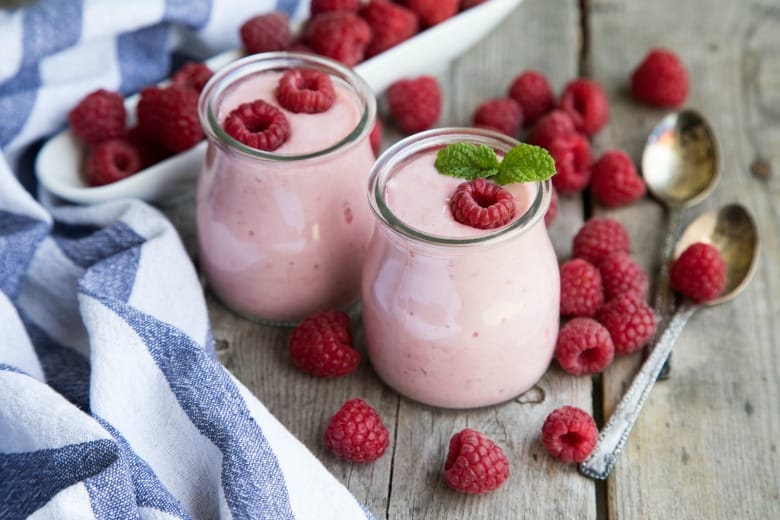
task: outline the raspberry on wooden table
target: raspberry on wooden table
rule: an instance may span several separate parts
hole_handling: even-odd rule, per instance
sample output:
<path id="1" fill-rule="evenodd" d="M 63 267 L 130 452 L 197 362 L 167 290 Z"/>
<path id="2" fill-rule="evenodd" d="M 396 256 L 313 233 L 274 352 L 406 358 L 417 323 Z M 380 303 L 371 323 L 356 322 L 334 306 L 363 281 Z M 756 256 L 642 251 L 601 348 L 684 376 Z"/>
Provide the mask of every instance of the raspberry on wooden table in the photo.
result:
<path id="1" fill-rule="evenodd" d="M 647 301 L 649 278 L 647 274 L 627 252 L 617 251 L 603 258 L 598 266 L 601 276 L 605 299 L 608 301 L 623 294 L 632 294 L 642 301 Z"/>
<path id="2" fill-rule="evenodd" d="M 417 33 L 419 24 L 417 16 L 414 12 L 398 4 L 385 0 L 373 0 L 358 11 L 360 15 L 372 29 L 372 38 L 366 49 L 366 57 L 372 57 L 408 39 Z"/>
<path id="3" fill-rule="evenodd" d="M 318 113 L 326 111 L 333 105 L 336 95 L 330 75 L 318 70 L 301 68 L 303 69 L 293 69 L 286 71 L 279 81 L 275 94 L 278 101 L 283 108 L 295 113 Z"/>
<path id="4" fill-rule="evenodd" d="M 136 108 L 139 130 L 151 140 L 173 152 L 179 152 L 189 149 L 199 142 L 204 136 L 198 116 L 198 102 L 199 94 L 194 89 L 172 85 L 164 88 L 154 86 L 145 88 L 140 92 L 140 99 Z"/>
<path id="5" fill-rule="evenodd" d="M 286 142 L 290 135 L 290 128 L 288 120 L 282 111 L 273 105 L 262 100 L 256 100 L 252 102 L 241 104 L 227 115 L 222 124 L 223 128 L 231 137 L 248 146 L 260 150 L 273 151 Z"/>
<path id="6" fill-rule="evenodd" d="M 124 132 L 126 120 L 126 111 L 124 105 L 124 99 L 120 93 L 103 89 L 99 89 L 85 96 L 68 114 L 68 119 L 71 131 L 79 140 L 88 145 L 94 145 L 103 141 L 120 137 Z"/>
<path id="7" fill-rule="evenodd" d="M 423 27 L 429 27 L 445 21 L 455 15 L 458 11 L 460 0 L 406 0 L 404 2 L 409 9 L 416 13 Z"/>
<path id="8" fill-rule="evenodd" d="M 451 437 L 444 467 L 444 477 L 447 484 L 457 491 L 469 494 L 482 494 L 496 489 L 504 483 L 509 475 L 509 462 L 502 450 L 496 443 L 480 432 L 469 428 L 465 428 Z"/>
<path id="9" fill-rule="evenodd" d="M 722 294 L 726 286 L 727 276 L 726 265 L 718 249 L 710 244 L 699 242 L 691 245 L 671 264 L 669 271 L 670 282 L 673 288 L 681 294 L 699 303 L 710 301 L 715 299 Z"/>
<path id="10" fill-rule="evenodd" d="M 615 207 L 633 203 L 644 195 L 646 190 L 644 181 L 637 173 L 633 162 L 627 154 L 620 150 L 611 150 L 604 153 L 591 167 L 591 191 L 597 200 L 607 206 Z"/>
<path id="11" fill-rule="evenodd" d="M 135 173 L 141 169 L 142 163 L 138 149 L 129 142 L 123 139 L 113 139 L 96 144 L 89 152 L 85 162 L 85 170 L 88 182 L 92 186 L 106 185 L 125 178 Z"/>
<path id="12" fill-rule="evenodd" d="M 311 0 L 310 5 L 310 16 L 313 17 L 321 13 L 332 11 L 348 11 L 357 12 L 360 7 L 361 1 L 359 0 Z"/>
<path id="13" fill-rule="evenodd" d="M 666 49 L 658 48 L 651 50 L 633 72 L 631 78 L 631 91 L 635 99 L 648 104 L 665 107 L 674 107 L 682 105 L 686 100 L 689 89 L 689 76 L 684 64 L 676 54 Z"/>
<path id="14" fill-rule="evenodd" d="M 522 110 L 525 126 L 530 126 L 536 123 L 539 119 L 553 108 L 554 101 L 552 89 L 546 76 L 538 71 L 532 70 L 527 70 L 515 77 L 510 86 L 508 93 L 509 97 L 513 98 L 520 106 Z"/>
<path id="15" fill-rule="evenodd" d="M 205 63 L 199 62 L 187 62 L 174 73 L 171 79 L 171 83 L 176 86 L 190 88 L 200 93 L 207 82 L 213 76 L 213 72 Z"/>
<path id="16" fill-rule="evenodd" d="M 490 229 L 502 226 L 511 221 L 515 212 L 515 203 L 511 193 L 497 184 L 480 177 L 473 181 L 469 181 L 459 184 L 450 199 L 450 207 L 454 219 L 462 224 L 481 229 Z"/>
<path id="17" fill-rule="evenodd" d="M 605 126 L 609 119 L 609 107 L 607 97 L 601 85 L 592 80 L 585 78 L 579 78 L 569 82 L 565 87 L 557 106 L 568 113 L 571 117 L 577 130 L 591 136 L 597 133 Z"/>
<path id="18" fill-rule="evenodd" d="M 542 442 L 549 454 L 565 463 L 582 462 L 589 456 L 595 446 L 598 435 L 598 430 L 592 417 L 585 411 L 573 406 L 563 406 L 550 413 L 545 420 L 542 429 Z"/>
<path id="19" fill-rule="evenodd" d="M 516 136 L 522 126 L 523 114 L 519 104 L 513 98 L 494 98 L 481 103 L 477 108 L 473 117 L 473 122 L 475 126 L 480 126 L 494 129 L 511 137 Z"/>
<path id="20" fill-rule="evenodd" d="M 549 149 L 550 145 L 556 138 L 570 135 L 576 133 L 575 125 L 569 114 L 561 110 L 556 110 L 551 111 L 540 118 L 533 127 L 528 138 L 529 143 Z"/>
<path id="21" fill-rule="evenodd" d="M 346 313 L 339 311 L 324 311 L 307 318 L 294 328 L 289 338 L 288 344 L 289 354 L 294 365 L 301 370 L 311 375 L 322 377 L 336 377 L 345 375 L 354 371 L 360 362 L 360 353 L 352 347 L 352 337 L 349 325 L 349 318 Z"/>
<path id="22" fill-rule="evenodd" d="M 434 76 L 421 76 L 416 78 L 399 80 L 390 85 L 387 91 L 387 102 L 391 116 L 401 130 L 407 134 L 411 134 L 431 128 L 439 118 L 441 110 L 441 94 L 438 82 Z"/>
<path id="23" fill-rule="evenodd" d="M 583 135 L 576 133 L 555 138 L 549 145 L 548 150 L 555 163 L 557 172 L 552 178 L 553 185 L 561 195 L 576 193 L 584 189 L 590 181 L 591 151 L 590 143 Z"/>
<path id="24" fill-rule="evenodd" d="M 601 276 L 598 269 L 587 261 L 580 258 L 576 258 L 563 263 L 560 268 L 560 314 L 564 316 L 572 316 L 587 317 L 594 316 L 604 302 Z"/>
<path id="25" fill-rule="evenodd" d="M 347 11 L 328 11 L 311 18 L 306 29 L 305 40 L 310 46 L 314 52 L 333 59 L 349 67 L 356 65 L 364 59 L 366 48 L 371 40 L 372 34 L 370 25 L 355 13 Z"/>
<path id="26" fill-rule="evenodd" d="M 330 420 L 324 433 L 324 441 L 327 447 L 338 456 L 349 461 L 359 463 L 374 461 L 384 454 L 389 444 L 389 436 L 388 431 L 382 420 L 373 408 L 360 398 L 347 400 Z"/>
<path id="27" fill-rule="evenodd" d="M 608 330 L 594 319 L 579 317 L 571 320 L 564 325 L 559 332 L 555 352 L 555 357 L 562 369 L 568 373 L 575 375 L 595 374 L 604 370 L 614 359 L 615 348 Z"/>
<path id="28" fill-rule="evenodd" d="M 642 348 L 652 339 L 656 329 L 656 318 L 654 312 L 645 302 L 638 299 L 635 295 L 628 293 L 616 297 L 605 304 L 598 312 L 596 318 L 609 331 L 617 354 L 627 354 L 632 353 Z"/>
<path id="29" fill-rule="evenodd" d="M 630 253 L 630 237 L 621 223 L 613 219 L 602 217 L 594 217 L 585 222 L 575 235 L 572 242 L 574 258 L 582 258 L 597 266 L 607 255 L 616 252 Z"/>
<path id="30" fill-rule="evenodd" d="M 292 42 L 292 36 L 289 25 L 289 20 L 286 13 L 279 11 L 275 11 L 250 18 L 243 23 L 239 31 L 241 40 L 244 48 L 248 54 L 252 54 L 264 52 L 288 50 Z"/>

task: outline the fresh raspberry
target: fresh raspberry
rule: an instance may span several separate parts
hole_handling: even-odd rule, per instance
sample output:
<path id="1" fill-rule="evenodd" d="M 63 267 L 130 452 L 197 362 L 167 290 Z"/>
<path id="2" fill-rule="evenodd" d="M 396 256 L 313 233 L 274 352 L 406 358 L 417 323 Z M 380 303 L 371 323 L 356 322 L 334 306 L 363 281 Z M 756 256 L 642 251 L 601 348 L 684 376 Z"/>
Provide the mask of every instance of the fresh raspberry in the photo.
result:
<path id="1" fill-rule="evenodd" d="M 372 38 L 366 50 L 366 57 L 372 57 L 408 39 L 418 31 L 419 22 L 416 13 L 402 6 L 386 0 L 373 0 L 361 9 L 359 13 L 372 29 Z"/>
<path id="2" fill-rule="evenodd" d="M 653 105 L 665 107 L 673 107 L 682 105 L 687 97 L 689 89 L 689 77 L 685 66 L 676 54 L 668 50 L 659 48 L 651 50 L 633 72 L 631 78 L 631 89 L 633 96 L 638 100 Z"/>
<path id="3" fill-rule="evenodd" d="M 140 156 L 141 162 L 141 168 L 146 168 L 164 160 L 173 154 L 157 143 L 150 140 L 137 125 L 129 129 L 125 132 L 124 137 L 128 142 L 136 148 Z"/>
<path id="4" fill-rule="evenodd" d="M 470 428 L 466 428 L 455 434 L 450 439 L 448 452 L 444 467 L 444 477 L 447 484 L 457 491 L 470 494 L 482 494 L 496 489 L 502 485 L 509 475 L 509 462 L 502 450 L 496 443 L 480 432 Z"/>
<path id="5" fill-rule="evenodd" d="M 594 81 L 584 78 L 578 78 L 568 83 L 565 87 L 557 107 L 567 112 L 571 117 L 577 130 L 590 136 L 595 134 L 604 127 L 609 118 L 609 109 L 607 97 L 602 87 Z"/>
<path id="6" fill-rule="evenodd" d="M 592 318 L 577 317 L 567 322 L 560 330 L 556 344 L 555 357 L 562 369 L 573 375 L 582 375 L 599 373 L 613 361 L 615 349 L 612 339 L 606 328 Z"/>
<path id="7" fill-rule="evenodd" d="M 248 146 L 260 150 L 273 151 L 286 142 L 290 135 L 290 128 L 289 123 L 283 112 L 273 105 L 259 99 L 252 102 L 242 104 L 228 114 L 222 125 L 226 132 L 235 139 Z"/>
<path id="8" fill-rule="evenodd" d="M 515 77 L 508 91 L 508 95 L 520 105 L 524 119 L 525 126 L 530 126 L 536 123 L 542 116 L 550 111 L 553 107 L 554 102 L 552 89 L 546 76 L 539 72 L 534 70 L 527 70 Z"/>
<path id="9" fill-rule="evenodd" d="M 619 206 L 633 203 L 645 194 L 645 184 L 642 178 L 637 174 L 634 164 L 631 159 L 625 152 L 618 150 L 612 150 L 604 153 L 591 167 L 591 191 L 598 201 L 607 206 Z"/>
<path id="10" fill-rule="evenodd" d="M 350 67 L 354 66 L 364 59 L 366 47 L 372 39 L 371 27 L 355 13 L 344 11 L 329 11 L 313 17 L 309 22 L 306 32 L 306 41 L 316 53 L 329 57 Z"/>
<path id="11" fill-rule="evenodd" d="M 172 84 L 181 87 L 190 88 L 200 93 L 204 86 L 213 75 L 213 71 L 204 63 L 200 62 L 187 62 L 172 76 L 171 80 Z"/>
<path id="12" fill-rule="evenodd" d="M 369 139 L 371 146 L 373 152 L 375 156 L 379 155 L 381 150 L 382 134 L 382 126 L 380 120 L 377 118 L 371 131 L 369 135 Z"/>
<path id="13" fill-rule="evenodd" d="M 576 133 L 574 123 L 570 116 L 565 112 L 561 110 L 553 110 L 548 113 L 539 119 L 532 129 L 529 135 L 529 143 L 549 149 L 550 145 L 556 138 L 570 135 Z"/>
<path id="14" fill-rule="evenodd" d="M 565 463 L 582 462 L 589 456 L 595 446 L 598 435 L 598 430 L 592 417 L 585 411 L 573 406 L 564 406 L 556 409 L 548 415 L 542 427 L 542 442 L 549 454 Z"/>
<path id="15" fill-rule="evenodd" d="M 289 351 L 293 364 L 301 370 L 309 374 L 320 377 L 334 377 L 346 375 L 354 371 L 360 362 L 360 353 L 352 348 L 352 336 L 349 327 L 349 317 L 343 311 L 324 311 L 309 317 L 293 329 L 288 342 Z"/>
<path id="16" fill-rule="evenodd" d="M 125 178 L 140 170 L 142 165 L 140 154 L 132 144 L 122 139 L 112 139 L 95 145 L 90 151 L 86 159 L 85 168 L 88 183 L 93 186 L 106 185 Z"/>
<path id="17" fill-rule="evenodd" d="M 459 4 L 459 0 L 405 0 L 406 6 L 411 10 L 416 13 L 422 26 L 429 27 L 442 22 L 452 17 L 458 12 Z"/>
<path id="18" fill-rule="evenodd" d="M 573 237 L 573 257 L 582 258 L 597 266 L 608 255 L 615 252 L 623 252 L 628 253 L 630 249 L 630 238 L 622 224 L 610 218 L 596 217 L 587 221 Z"/>
<path id="19" fill-rule="evenodd" d="M 441 110 L 441 94 L 438 82 L 434 76 L 421 76 L 416 78 L 398 80 L 389 87 L 387 93 L 388 107 L 393 118 L 401 130 L 407 134 L 411 134 L 431 128 L 439 118 Z"/>
<path id="20" fill-rule="evenodd" d="M 164 88 L 150 87 L 142 89 L 136 110 L 139 128 L 148 138 L 173 152 L 180 152 L 192 147 L 203 138 L 203 133 L 198 116 L 198 103 L 199 93 L 192 89 L 172 85 Z"/>
<path id="21" fill-rule="evenodd" d="M 324 441 L 327 447 L 338 456 L 349 461 L 358 463 L 374 461 L 383 455 L 389 444 L 388 430 L 375 410 L 362 399 L 356 398 L 345 402 L 330 420 L 324 433 Z"/>
<path id="22" fill-rule="evenodd" d="M 550 204 L 546 213 L 544 217 L 545 225 L 549 228 L 552 224 L 557 216 L 559 210 L 558 205 L 558 194 L 554 187 L 551 190 L 551 197 Z"/>
<path id="23" fill-rule="evenodd" d="M 716 299 L 724 291 L 726 284 L 726 266 L 718 249 L 712 245 L 702 242 L 698 242 L 691 245 L 683 251 L 681 255 L 674 261 L 670 267 L 669 273 L 671 285 L 675 290 L 697 302 L 704 302 Z"/>
<path id="24" fill-rule="evenodd" d="M 587 317 L 594 316 L 604 302 L 601 276 L 598 269 L 587 261 L 580 258 L 576 258 L 563 263 L 560 268 L 560 289 L 561 293 L 560 304 L 560 314 L 564 316 L 574 316 Z"/>
<path id="25" fill-rule="evenodd" d="M 292 112 L 299 113 L 319 113 L 329 110 L 337 97 L 330 77 L 327 73 L 312 69 L 292 69 L 285 72 L 279 81 L 276 91 L 276 98 L 282 107 Z"/>
<path id="26" fill-rule="evenodd" d="M 475 126 L 480 126 L 492 128 L 513 138 L 518 132 L 522 124 L 523 116 L 520 106 L 516 101 L 510 98 L 495 98 L 484 102 L 478 106 L 474 114 L 473 119 Z"/>
<path id="27" fill-rule="evenodd" d="M 652 339 L 656 328 L 656 318 L 652 309 L 645 303 L 632 294 L 628 293 L 616 297 L 605 304 L 599 311 L 596 318 L 610 333 L 617 354 L 629 354 L 642 348 Z"/>
<path id="28" fill-rule="evenodd" d="M 288 50 L 292 42 L 292 36 L 289 25 L 289 19 L 286 13 L 279 11 L 255 16 L 244 22 L 240 28 L 240 37 L 244 48 L 249 55 L 263 52 Z"/>
<path id="29" fill-rule="evenodd" d="M 88 145 L 94 145 L 106 140 L 113 139 L 121 136 L 125 128 L 126 118 L 126 111 L 124 105 L 124 99 L 120 93 L 103 89 L 99 89 L 87 95 L 69 112 L 68 117 L 70 128 L 73 133 L 79 140 Z"/>
<path id="30" fill-rule="evenodd" d="M 513 197 L 509 191 L 492 182 L 480 177 L 472 181 L 464 182 L 458 185 L 450 200 L 450 207 L 454 219 L 462 224 L 481 229 L 490 229 L 502 226 L 511 221 L 515 212 L 515 205 Z"/>
<path id="31" fill-rule="evenodd" d="M 310 5 L 310 16 L 313 17 L 321 13 L 332 11 L 346 11 L 357 12 L 360 7 L 360 0 L 311 0 Z"/>
<path id="32" fill-rule="evenodd" d="M 556 173 L 552 178 L 552 183 L 560 194 L 564 195 L 579 192 L 587 186 L 590 179 L 591 153 L 590 143 L 583 135 L 576 133 L 556 138 L 550 143 L 548 150 L 556 165 Z"/>
<path id="33" fill-rule="evenodd" d="M 646 301 L 648 292 L 649 280 L 647 273 L 640 267 L 628 253 L 619 251 L 604 257 L 598 266 L 601 275 L 605 298 L 606 302 L 623 294 L 632 294 L 642 301 Z"/>

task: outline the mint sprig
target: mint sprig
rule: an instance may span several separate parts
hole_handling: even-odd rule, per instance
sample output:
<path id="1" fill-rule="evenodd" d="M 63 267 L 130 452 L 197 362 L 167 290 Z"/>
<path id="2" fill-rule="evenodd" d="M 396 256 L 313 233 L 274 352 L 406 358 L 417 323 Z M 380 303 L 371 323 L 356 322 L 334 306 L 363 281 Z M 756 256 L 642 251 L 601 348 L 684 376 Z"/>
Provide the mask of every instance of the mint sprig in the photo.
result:
<path id="1" fill-rule="evenodd" d="M 494 150 L 486 145 L 477 145 L 469 143 L 455 143 L 439 150 L 434 165 L 439 173 L 469 180 L 473 180 L 479 177 L 487 178 L 501 185 L 520 182 L 534 182 L 543 181 L 553 176 L 556 172 L 554 160 L 544 148 L 524 143 L 520 143 L 511 149 L 500 162 Z"/>

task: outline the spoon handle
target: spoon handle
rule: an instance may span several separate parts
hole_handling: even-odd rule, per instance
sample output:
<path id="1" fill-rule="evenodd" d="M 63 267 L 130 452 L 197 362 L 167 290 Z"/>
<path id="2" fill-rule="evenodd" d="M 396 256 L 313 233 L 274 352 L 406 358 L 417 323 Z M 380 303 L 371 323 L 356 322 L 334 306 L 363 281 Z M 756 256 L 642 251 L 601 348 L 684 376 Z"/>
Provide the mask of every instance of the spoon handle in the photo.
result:
<path id="1" fill-rule="evenodd" d="M 685 302 L 670 319 L 650 355 L 644 362 L 629 388 L 601 431 L 593 451 L 589 457 L 579 465 L 579 472 L 588 478 L 602 480 L 606 479 L 616 464 L 619 455 L 660 372 L 676 341 L 688 320 L 699 307 L 695 304 Z"/>
<path id="2" fill-rule="evenodd" d="M 675 298 L 670 286 L 669 275 L 669 266 L 673 256 L 677 238 L 680 230 L 682 211 L 676 207 L 671 207 L 668 212 L 667 226 L 661 250 L 660 265 L 655 281 L 655 286 L 653 302 L 654 311 L 660 321 L 666 321 L 675 303 Z M 658 377 L 659 381 L 669 379 L 671 368 L 671 356 L 669 356 L 663 366 Z M 654 347 L 651 346 L 648 350 L 648 356 Z"/>

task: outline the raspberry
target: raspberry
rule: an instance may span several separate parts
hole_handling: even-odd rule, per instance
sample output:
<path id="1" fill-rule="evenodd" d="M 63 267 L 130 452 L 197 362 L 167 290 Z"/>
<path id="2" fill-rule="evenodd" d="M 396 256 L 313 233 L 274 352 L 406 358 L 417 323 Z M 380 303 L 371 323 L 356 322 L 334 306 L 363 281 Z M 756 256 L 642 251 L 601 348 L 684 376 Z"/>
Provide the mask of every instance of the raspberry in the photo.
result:
<path id="1" fill-rule="evenodd" d="M 541 117 L 552 109 L 554 103 L 552 89 L 546 76 L 535 70 L 527 70 L 515 77 L 508 91 L 508 95 L 520 105 L 525 121 L 526 126 L 534 125 Z"/>
<path id="2" fill-rule="evenodd" d="M 619 206 L 633 203 L 645 194 L 645 185 L 643 180 L 636 172 L 635 166 L 631 159 L 625 152 L 618 150 L 612 150 L 604 153 L 591 167 L 591 191 L 598 201 L 607 206 Z"/>
<path id="3" fill-rule="evenodd" d="M 631 92 L 637 100 L 653 105 L 665 107 L 675 107 L 683 104 L 688 94 L 689 88 L 689 79 L 687 71 L 684 65 L 676 54 L 668 50 L 659 48 L 651 50 L 633 72 L 631 78 Z"/>
<path id="4" fill-rule="evenodd" d="M 348 11 L 357 12 L 360 7 L 360 0 L 311 0 L 310 5 L 310 16 L 313 17 L 321 13 L 331 11 Z"/>
<path id="5" fill-rule="evenodd" d="M 623 294 L 631 294 L 641 301 L 646 301 L 648 292 L 649 280 L 647 273 L 627 253 L 619 251 L 606 256 L 600 263 L 598 267 L 601 275 L 605 299 L 608 301 Z"/>
<path id="6" fill-rule="evenodd" d="M 282 111 L 276 107 L 262 100 L 256 100 L 252 102 L 240 105 L 228 114 L 222 125 L 226 132 L 236 140 L 250 147 L 266 151 L 273 151 L 286 142 L 290 134 L 289 122 Z"/>
<path id="7" fill-rule="evenodd" d="M 579 192 L 587 186 L 590 179 L 591 149 L 588 140 L 580 134 L 574 133 L 564 136 L 555 138 L 550 144 L 548 149 L 551 156 L 555 161 L 557 173 L 552 177 L 552 183 L 560 194 L 564 195 Z"/>
<path id="8" fill-rule="evenodd" d="M 584 78 L 578 78 L 568 83 L 564 89 L 557 107 L 567 112 L 571 117 L 577 130 L 589 136 L 596 134 L 607 122 L 609 118 L 609 110 L 607 97 L 602 87 L 594 81 Z"/>
<path id="9" fill-rule="evenodd" d="M 621 223 L 609 218 L 590 218 L 573 237 L 573 257 L 582 258 L 597 266 L 608 255 L 617 251 L 628 253 L 630 249 L 630 237 Z"/>
<path id="10" fill-rule="evenodd" d="M 545 225 L 549 228 L 552 224 L 557 216 L 559 210 L 558 207 L 558 196 L 557 191 L 553 188 L 551 188 L 551 199 L 550 204 L 546 213 L 544 217 Z"/>
<path id="11" fill-rule="evenodd" d="M 436 78 L 429 76 L 421 76 L 416 78 L 398 80 L 389 87 L 387 93 L 388 107 L 393 118 L 401 130 L 407 134 L 411 134 L 431 128 L 439 118 L 441 110 L 441 92 Z"/>
<path id="12" fill-rule="evenodd" d="M 349 326 L 349 318 L 346 313 L 339 311 L 325 311 L 314 315 L 306 319 L 293 329 L 289 339 L 288 347 L 293 364 L 301 370 L 311 375 L 322 377 L 334 377 L 346 375 L 354 371 L 360 362 L 360 353 L 352 348 L 352 338 Z"/>
<path id="13" fill-rule="evenodd" d="M 171 156 L 171 152 L 167 150 L 158 144 L 148 139 L 138 126 L 126 130 L 124 138 L 137 149 L 141 160 L 141 167 L 144 168 L 151 166 Z"/>
<path id="14" fill-rule="evenodd" d="M 299 113 L 318 113 L 326 111 L 331 107 L 336 98 L 336 94 L 330 77 L 327 73 L 311 69 L 291 69 L 286 72 L 279 81 L 276 93 L 276 98 L 282 107 L 292 112 Z"/>
<path id="15" fill-rule="evenodd" d="M 617 354 L 627 354 L 637 351 L 648 343 L 653 337 L 656 327 L 656 320 L 653 310 L 645 303 L 632 294 L 628 293 L 613 298 L 600 309 L 596 317 L 599 322 L 609 331 Z"/>
<path id="16" fill-rule="evenodd" d="M 724 291 L 726 284 L 726 266 L 717 248 L 709 244 L 699 242 L 691 245 L 683 251 L 681 255 L 674 261 L 670 267 L 669 273 L 671 285 L 675 290 L 697 302 L 706 302 L 717 298 Z"/>
<path id="17" fill-rule="evenodd" d="M 459 0 L 405 0 L 406 7 L 416 13 L 419 18 L 421 24 L 425 27 L 430 27 L 450 18 L 458 12 Z"/>
<path id="18" fill-rule="evenodd" d="M 255 16 L 244 22 L 240 28 L 240 37 L 244 48 L 248 54 L 252 54 L 271 51 L 278 51 L 287 50 L 293 42 L 287 14 L 280 11 L 275 11 L 270 13 Z"/>
<path id="19" fill-rule="evenodd" d="M 375 156 L 379 155 L 381 150 L 382 132 L 382 126 L 380 120 L 376 119 L 373 127 L 369 135 L 369 139 L 371 146 L 373 152 Z"/>
<path id="20" fill-rule="evenodd" d="M 529 143 L 549 149 L 550 145 L 556 138 L 566 136 L 576 133 L 574 123 L 570 116 L 565 112 L 561 110 L 554 110 L 541 117 L 534 126 L 529 135 Z"/>
<path id="21" fill-rule="evenodd" d="M 470 428 L 466 428 L 452 436 L 449 443 L 449 448 L 444 467 L 444 477 L 447 484 L 457 491 L 470 494 L 482 494 L 496 489 L 502 485 L 509 475 L 509 463 L 501 448 L 493 441 L 480 432 Z"/>
<path id="22" fill-rule="evenodd" d="M 85 167 L 88 183 L 93 186 L 106 185 L 125 178 L 140 170 L 142 165 L 141 158 L 138 150 L 128 141 L 121 139 L 113 139 L 96 144 L 90 151 L 87 157 Z"/>
<path id="23" fill-rule="evenodd" d="M 548 415 L 542 427 L 542 443 L 550 455 L 566 463 L 577 462 L 582 462 L 589 456 L 595 446 L 598 435 L 598 430 L 592 417 L 585 411 L 573 406 L 564 406 L 556 409 Z"/>
<path id="24" fill-rule="evenodd" d="M 560 269 L 560 288 L 561 292 L 560 305 L 560 313 L 564 316 L 594 316 L 604 302 L 601 276 L 597 268 L 585 260 L 576 258 L 563 263 Z"/>
<path id="25" fill-rule="evenodd" d="M 79 140 L 88 145 L 94 145 L 106 140 L 113 139 L 121 136 L 125 128 L 126 114 L 123 97 L 120 93 L 103 89 L 99 89 L 87 95 L 69 112 L 68 117 L 70 128 L 73 133 Z"/>
<path id="26" fill-rule="evenodd" d="M 512 196 L 509 191 L 494 183 L 483 178 L 478 178 L 473 181 L 469 181 L 459 184 L 452 196 L 450 202 L 451 211 L 455 220 L 465 225 L 481 229 L 493 229 L 504 225 L 512 220 L 515 210 L 515 204 Z"/>
<path id="27" fill-rule="evenodd" d="M 366 50 L 366 56 L 370 58 L 408 39 L 418 31 L 418 19 L 415 13 L 400 5 L 384 0 L 373 0 L 359 11 L 359 15 L 368 23 L 372 31 L 372 38 Z"/>
<path id="28" fill-rule="evenodd" d="M 460 5 L 460 7 L 461 11 L 462 11 L 481 4 L 487 1 L 488 0 L 461 0 Z"/>
<path id="29" fill-rule="evenodd" d="M 475 126 L 479 126 L 493 128 L 500 132 L 510 136 L 515 136 L 518 132 L 522 124 L 523 116 L 520 106 L 516 101 L 510 98 L 495 98 L 484 102 L 477 108 L 474 114 L 473 119 Z"/>
<path id="30" fill-rule="evenodd" d="M 374 461 L 383 455 L 389 444 L 388 430 L 375 410 L 362 399 L 356 398 L 345 402 L 342 406 L 330 420 L 324 433 L 324 441 L 327 447 L 338 456 L 349 461 L 361 463 Z"/>
<path id="31" fill-rule="evenodd" d="M 136 108 L 139 128 L 142 133 L 152 141 L 173 152 L 180 152 L 190 148 L 203 138 L 203 132 L 198 117 L 198 103 L 199 93 L 192 89 L 173 85 L 165 88 L 153 87 L 144 88 L 140 94 L 140 99 Z"/>
<path id="32" fill-rule="evenodd" d="M 187 62 L 172 76 L 171 80 L 172 84 L 181 87 L 190 88 L 200 93 L 204 86 L 213 75 L 213 71 L 205 64 L 201 62 Z"/>
<path id="33" fill-rule="evenodd" d="M 316 53 L 329 57 L 351 67 L 363 60 L 365 54 L 365 50 L 371 39 L 372 35 L 370 26 L 355 13 L 344 11 L 329 11 L 313 17 L 309 22 L 306 33 L 306 41 Z"/>
<path id="34" fill-rule="evenodd" d="M 582 375 L 599 373 L 613 361 L 615 348 L 609 332 L 598 322 L 590 318 L 577 317 L 573 319 L 561 328 L 556 344 L 555 357 L 563 370 L 574 375 Z"/>

